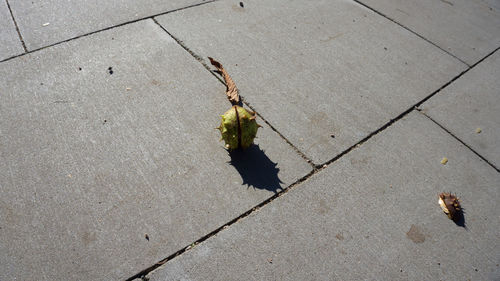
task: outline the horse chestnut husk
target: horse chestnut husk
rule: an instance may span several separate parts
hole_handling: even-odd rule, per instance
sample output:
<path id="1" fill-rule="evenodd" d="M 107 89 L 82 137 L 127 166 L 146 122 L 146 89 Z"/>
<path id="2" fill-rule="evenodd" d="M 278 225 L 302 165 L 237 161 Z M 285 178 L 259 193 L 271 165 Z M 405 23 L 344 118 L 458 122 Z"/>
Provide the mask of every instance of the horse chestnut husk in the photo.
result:
<path id="1" fill-rule="evenodd" d="M 238 148 L 245 149 L 252 145 L 257 133 L 258 128 L 261 127 L 256 121 L 256 116 L 255 112 L 247 111 L 245 108 L 235 105 L 225 113 L 222 117 L 221 125 L 217 128 L 221 132 L 222 138 L 225 142 L 226 149 L 233 150 Z"/>

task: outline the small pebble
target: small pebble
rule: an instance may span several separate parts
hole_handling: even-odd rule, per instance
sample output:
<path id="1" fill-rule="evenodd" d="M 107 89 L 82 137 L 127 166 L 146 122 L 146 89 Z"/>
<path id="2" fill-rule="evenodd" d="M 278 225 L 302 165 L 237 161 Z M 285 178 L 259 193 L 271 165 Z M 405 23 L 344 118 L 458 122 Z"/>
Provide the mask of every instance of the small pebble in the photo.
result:
<path id="1" fill-rule="evenodd" d="M 45 26 L 44 27 L 49 25 L 51 23 L 46 22 L 48 23 L 45 23 L 41 26 Z"/>
<path id="2" fill-rule="evenodd" d="M 481 128 L 477 128 L 476 131 L 477 135 L 478 134 L 482 132 Z"/>
<path id="3" fill-rule="evenodd" d="M 444 157 L 443 158 L 441 161 L 441 164 L 445 165 L 446 163 L 447 165 L 448 159 L 449 158 Z"/>

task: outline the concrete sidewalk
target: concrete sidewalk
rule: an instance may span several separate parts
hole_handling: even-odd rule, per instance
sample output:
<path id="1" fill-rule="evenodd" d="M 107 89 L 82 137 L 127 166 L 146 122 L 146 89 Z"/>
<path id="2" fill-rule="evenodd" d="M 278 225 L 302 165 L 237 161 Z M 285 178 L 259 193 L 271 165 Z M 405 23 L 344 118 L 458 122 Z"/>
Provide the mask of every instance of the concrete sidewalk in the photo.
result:
<path id="1" fill-rule="evenodd" d="M 500 169 L 500 5 L 498 1 L 467 0 L 423 1 L 361 0 L 269 1 L 113 1 L 104 3 L 60 1 L 39 2 L 6 0 L 0 6 L 0 280 L 257 280 L 500 280 L 500 218 L 495 211 L 499 203 Z M 246 107 L 256 111 L 261 125 L 255 145 L 246 151 L 228 154 L 216 129 L 221 115 L 230 107 L 221 78 L 210 69 L 207 55 L 218 59 L 234 78 Z M 465 209 L 465 227 L 458 226 L 439 209 L 437 194 L 446 190 L 458 194 Z"/>

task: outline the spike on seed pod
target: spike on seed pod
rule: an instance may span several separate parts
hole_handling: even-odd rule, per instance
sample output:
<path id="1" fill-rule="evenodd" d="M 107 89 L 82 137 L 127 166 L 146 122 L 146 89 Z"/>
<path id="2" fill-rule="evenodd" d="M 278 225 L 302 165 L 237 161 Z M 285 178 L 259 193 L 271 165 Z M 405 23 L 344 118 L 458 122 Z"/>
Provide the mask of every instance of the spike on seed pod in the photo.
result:
<path id="1" fill-rule="evenodd" d="M 261 127 L 256 121 L 256 117 L 255 112 L 248 111 L 242 107 L 235 105 L 225 113 L 222 117 L 221 125 L 217 128 L 221 132 L 222 138 L 226 144 L 225 146 L 230 150 L 241 148 L 245 149 L 252 145 L 253 141 L 256 136 L 258 128 Z"/>
<path id="2" fill-rule="evenodd" d="M 458 197 L 450 193 L 446 193 L 444 192 L 439 194 L 439 204 L 443 211 L 447 214 L 448 218 L 455 221 L 457 219 L 458 219 L 462 211 L 461 205 Z"/>

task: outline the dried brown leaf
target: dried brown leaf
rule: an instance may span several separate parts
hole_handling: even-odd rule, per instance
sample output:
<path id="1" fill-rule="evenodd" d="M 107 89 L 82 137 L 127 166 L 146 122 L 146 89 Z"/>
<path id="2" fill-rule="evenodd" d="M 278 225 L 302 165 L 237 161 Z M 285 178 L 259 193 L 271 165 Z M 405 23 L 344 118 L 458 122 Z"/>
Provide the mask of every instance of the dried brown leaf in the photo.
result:
<path id="1" fill-rule="evenodd" d="M 456 195 L 449 193 L 444 192 L 439 194 L 439 204 L 442 209 L 447 215 L 450 219 L 455 220 L 461 211 L 461 208 L 459 199 Z"/>
<path id="2" fill-rule="evenodd" d="M 239 104 L 240 100 L 237 87 L 231 77 L 219 62 L 210 57 L 208 57 L 212 65 L 215 66 L 224 79 L 227 87 L 226 92 L 226 94 L 231 103 L 235 105 Z"/>

